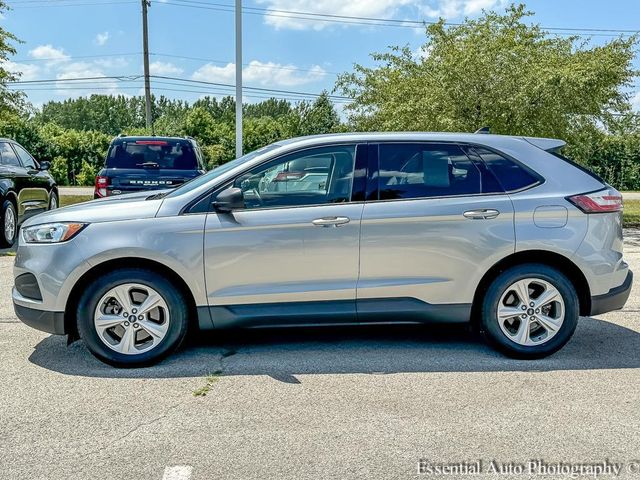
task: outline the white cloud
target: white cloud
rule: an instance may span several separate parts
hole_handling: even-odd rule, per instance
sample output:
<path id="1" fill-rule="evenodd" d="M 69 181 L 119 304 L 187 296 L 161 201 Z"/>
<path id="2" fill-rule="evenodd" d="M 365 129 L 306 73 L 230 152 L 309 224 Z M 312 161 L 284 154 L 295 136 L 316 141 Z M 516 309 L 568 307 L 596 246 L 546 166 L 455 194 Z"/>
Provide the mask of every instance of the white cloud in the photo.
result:
<path id="1" fill-rule="evenodd" d="M 151 76 L 152 75 L 174 75 L 183 73 L 183 69 L 172 64 L 173 63 L 158 61 L 154 61 L 149 66 Z"/>
<path id="2" fill-rule="evenodd" d="M 62 48 L 55 48 L 50 44 L 45 45 L 41 45 L 29 51 L 29 55 L 33 58 L 39 60 L 47 60 L 47 65 L 54 65 L 59 63 L 68 61 L 69 57 Z"/>
<path id="3" fill-rule="evenodd" d="M 27 81 L 37 79 L 39 71 L 39 67 L 35 65 L 31 64 L 18 63 L 7 61 L 3 63 L 3 67 L 7 69 L 9 72 L 20 75 L 20 80 Z"/>
<path id="4" fill-rule="evenodd" d="M 293 18 L 303 16 L 286 12 L 306 12 L 318 14 L 359 17 L 392 18 L 415 20 L 423 16 L 436 18 L 441 16 L 448 19 L 479 14 L 484 9 L 491 9 L 504 6 L 510 0 L 354 0 L 350 1 L 340 0 L 256 0 L 260 3 L 264 4 L 271 14 L 265 16 L 265 23 L 279 29 L 293 29 L 297 30 L 310 29 L 321 30 L 330 26 L 342 25 L 347 27 L 351 24 L 331 22 L 309 15 L 307 19 Z M 358 26 L 357 22 L 351 26 Z"/>
<path id="5" fill-rule="evenodd" d="M 326 71 L 318 65 L 314 65 L 311 69 L 305 70 L 301 70 L 290 64 L 284 65 L 272 62 L 261 62 L 253 59 L 248 65 L 243 68 L 243 80 L 246 84 L 266 86 L 282 86 L 291 87 L 311 83 L 320 80 L 326 75 Z M 207 64 L 196 70 L 192 76 L 193 80 L 227 83 L 234 83 L 235 79 L 235 63 L 230 63 L 224 66 L 216 66 L 211 64 Z"/>
<path id="6" fill-rule="evenodd" d="M 457 18 L 463 16 L 472 16 L 481 13 L 482 9 L 487 10 L 504 7 L 507 0 L 439 0 L 436 2 L 428 2 L 423 9 L 423 13 L 429 17 L 442 17 L 446 19 Z"/>
<path id="7" fill-rule="evenodd" d="M 112 79 L 104 80 L 91 80 L 86 82 L 91 84 L 84 88 L 84 81 L 68 82 L 61 82 L 57 83 L 58 89 L 56 93 L 63 96 L 79 96 L 94 93 L 107 94 L 118 94 L 118 82 Z M 63 65 L 56 76 L 57 80 L 63 80 L 87 78 L 104 77 L 105 73 L 94 64 L 85 62 L 74 62 Z"/>
<path id="8" fill-rule="evenodd" d="M 273 26 L 277 29 L 286 28 L 299 30 L 311 28 L 321 30 L 337 23 L 323 21 L 319 19 L 304 20 L 297 18 L 291 18 L 291 14 L 273 11 L 277 10 L 283 10 L 321 14 L 352 16 L 382 17 L 387 18 L 395 15 L 400 7 L 422 3 L 414 0 L 355 0 L 351 1 L 339 0 L 259 0 L 259 3 L 264 3 L 273 14 L 265 17 L 265 23 Z"/>
<path id="9" fill-rule="evenodd" d="M 95 36 L 94 43 L 99 46 L 102 46 L 106 44 L 110 37 L 110 35 L 108 31 L 104 31 L 106 32 L 99 33 Z"/>

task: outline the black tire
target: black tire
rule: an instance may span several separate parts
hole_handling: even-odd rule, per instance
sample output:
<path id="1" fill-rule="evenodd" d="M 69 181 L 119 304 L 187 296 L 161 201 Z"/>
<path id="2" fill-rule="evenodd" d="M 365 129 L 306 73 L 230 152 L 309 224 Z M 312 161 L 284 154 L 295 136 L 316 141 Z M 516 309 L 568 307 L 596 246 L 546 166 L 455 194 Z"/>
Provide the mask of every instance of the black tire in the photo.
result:
<path id="1" fill-rule="evenodd" d="M 490 285 L 483 300 L 481 315 L 482 330 L 485 337 L 493 346 L 508 356 L 521 359 L 536 359 L 545 357 L 554 353 L 563 347 L 571 338 L 576 328 L 579 316 L 579 301 L 573 284 L 561 273 L 555 269 L 546 265 L 538 264 L 525 264 L 513 267 L 501 273 Z M 561 326 L 550 339 L 537 345 L 522 345 L 514 341 L 505 334 L 500 327 L 497 314 L 498 305 L 503 294 L 512 285 L 516 282 L 528 278 L 533 278 L 545 281 L 552 285 L 560 293 L 564 306 L 565 316 Z"/>
<path id="2" fill-rule="evenodd" d="M 135 268 L 128 268 L 113 271 L 100 277 L 92 282 L 81 296 L 77 310 L 77 322 L 79 334 L 89 349 L 98 359 L 112 366 L 125 368 L 149 366 L 155 364 L 169 355 L 179 347 L 187 335 L 189 308 L 182 292 L 161 275 L 150 270 Z M 100 337 L 94 325 L 94 316 L 99 300 L 113 288 L 124 283 L 130 283 L 139 284 L 153 288 L 160 295 L 167 305 L 169 313 L 169 327 L 163 339 L 150 350 L 139 354 L 124 354 L 109 348 Z"/>
<path id="3" fill-rule="evenodd" d="M 13 246 L 16 240 L 18 232 L 18 218 L 16 209 L 14 204 L 9 200 L 5 200 L 2 205 L 2 208 L 0 212 L 0 248 L 9 248 Z M 13 234 L 12 238 L 7 238 L 5 226 L 5 220 L 8 214 L 12 214 L 12 218 L 14 219 L 13 226 Z"/>
<path id="4" fill-rule="evenodd" d="M 51 191 L 50 196 L 48 208 L 48 210 L 52 210 L 58 208 L 59 208 L 60 204 L 59 203 L 59 198 L 55 191 Z"/>

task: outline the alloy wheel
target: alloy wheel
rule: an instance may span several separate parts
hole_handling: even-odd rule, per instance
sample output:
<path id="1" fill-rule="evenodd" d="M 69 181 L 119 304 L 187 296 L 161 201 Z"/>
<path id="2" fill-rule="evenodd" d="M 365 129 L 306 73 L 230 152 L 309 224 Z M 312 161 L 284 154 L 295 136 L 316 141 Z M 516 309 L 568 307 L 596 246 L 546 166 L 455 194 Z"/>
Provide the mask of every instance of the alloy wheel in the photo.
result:
<path id="1" fill-rule="evenodd" d="M 523 346 L 531 346 L 544 344 L 553 338 L 561 328 L 565 317 L 565 305 L 562 296 L 556 287 L 544 280 L 536 278 L 525 278 L 514 283 L 505 290 L 499 301 L 497 311 L 497 318 L 501 331 L 512 341 Z"/>
<path id="2" fill-rule="evenodd" d="M 127 355 L 134 355 L 143 353 L 153 349 L 164 339 L 169 328 L 170 318 L 168 306 L 163 297 L 154 289 L 145 285 L 134 283 L 126 283 L 112 288 L 99 300 L 94 316 L 94 325 L 100 339 L 110 348 L 119 353 Z"/>
<path id="3" fill-rule="evenodd" d="M 6 209 L 4 217 L 4 232 L 5 238 L 8 242 L 12 242 L 15 236 L 16 232 L 16 215 L 14 209 L 10 207 Z"/>

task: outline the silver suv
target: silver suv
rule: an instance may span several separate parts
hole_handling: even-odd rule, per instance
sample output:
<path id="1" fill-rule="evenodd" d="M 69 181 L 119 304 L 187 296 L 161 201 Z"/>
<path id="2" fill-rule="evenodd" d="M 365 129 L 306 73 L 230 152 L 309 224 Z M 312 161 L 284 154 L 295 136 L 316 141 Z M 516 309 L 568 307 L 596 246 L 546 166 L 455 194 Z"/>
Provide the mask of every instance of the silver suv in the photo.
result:
<path id="1" fill-rule="evenodd" d="M 539 358 L 557 351 L 572 337 L 580 315 L 595 315 L 623 307 L 629 294 L 633 275 L 622 257 L 621 194 L 593 174 L 561 156 L 562 140 L 477 134 L 393 133 L 316 136 L 279 142 L 228 163 L 173 190 L 111 197 L 42 214 L 24 222 L 15 263 L 13 299 L 17 316 L 28 325 L 52 333 L 80 337 L 98 358 L 117 367 L 153 364 L 179 346 L 189 329 L 370 323 L 472 322 L 500 350 L 517 358 Z"/>

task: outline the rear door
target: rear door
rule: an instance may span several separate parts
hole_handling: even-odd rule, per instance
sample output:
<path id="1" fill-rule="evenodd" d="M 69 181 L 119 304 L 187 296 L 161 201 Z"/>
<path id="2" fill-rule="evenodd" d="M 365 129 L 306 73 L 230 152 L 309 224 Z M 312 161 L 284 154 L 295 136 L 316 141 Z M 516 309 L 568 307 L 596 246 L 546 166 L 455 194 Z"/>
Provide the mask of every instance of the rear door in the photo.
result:
<path id="1" fill-rule="evenodd" d="M 377 172 L 369 177 L 368 199 L 363 212 L 361 232 L 360 273 L 357 289 L 358 317 L 363 321 L 375 321 L 380 311 L 400 311 L 406 313 L 397 320 L 411 320 L 409 313 L 417 313 L 418 319 L 430 317 L 445 321 L 467 320 L 472 300 L 479 280 L 492 264 L 514 251 L 514 212 L 511 201 L 481 161 L 467 156 L 461 146 L 453 143 L 382 143 L 372 147 L 370 170 Z"/>

